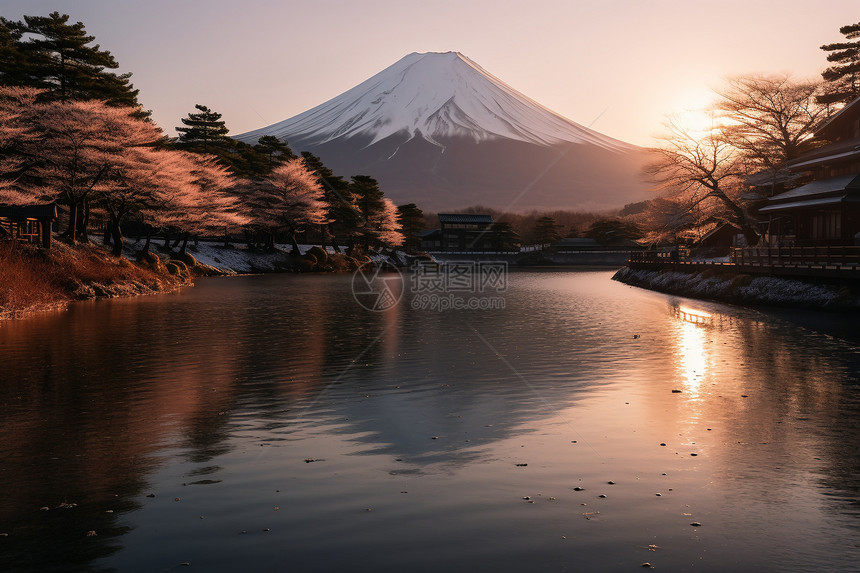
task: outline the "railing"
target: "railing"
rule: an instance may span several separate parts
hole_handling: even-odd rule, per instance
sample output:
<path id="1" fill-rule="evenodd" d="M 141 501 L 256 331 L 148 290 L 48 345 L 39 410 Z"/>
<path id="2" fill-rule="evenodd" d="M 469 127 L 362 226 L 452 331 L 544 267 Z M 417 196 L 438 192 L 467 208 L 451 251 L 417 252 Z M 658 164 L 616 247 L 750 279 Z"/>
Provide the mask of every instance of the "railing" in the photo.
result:
<path id="1" fill-rule="evenodd" d="M 737 248 L 732 250 L 731 259 L 734 264 L 746 266 L 789 267 L 804 268 L 823 268 L 857 270 L 860 265 L 860 246 L 818 246 L 816 247 L 767 247 Z"/>
<path id="2" fill-rule="evenodd" d="M 689 255 L 689 251 L 684 248 L 679 249 L 665 249 L 642 251 L 634 251 L 630 253 L 629 260 L 632 263 L 668 263 L 685 261 Z"/>
<path id="3" fill-rule="evenodd" d="M 0 239 L 4 238 L 14 240 L 32 243 L 39 243 L 41 239 L 41 229 L 38 221 L 30 219 L 19 221 L 13 221 L 4 219 L 0 219 Z"/>

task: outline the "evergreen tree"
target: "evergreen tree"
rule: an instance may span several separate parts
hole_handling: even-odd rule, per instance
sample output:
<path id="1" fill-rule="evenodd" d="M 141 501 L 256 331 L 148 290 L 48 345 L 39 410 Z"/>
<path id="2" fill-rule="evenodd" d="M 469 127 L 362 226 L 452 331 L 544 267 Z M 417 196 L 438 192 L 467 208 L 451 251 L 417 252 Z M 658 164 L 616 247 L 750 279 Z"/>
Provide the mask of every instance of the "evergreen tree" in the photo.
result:
<path id="1" fill-rule="evenodd" d="M 642 230 L 635 223 L 614 219 L 599 219 L 591 224 L 585 233 L 586 237 L 591 238 L 604 245 L 609 245 L 636 239 L 641 238 L 643 234 Z"/>
<path id="2" fill-rule="evenodd" d="M 848 103 L 860 96 L 860 23 L 842 26 L 839 31 L 845 37 L 846 41 L 823 45 L 821 49 L 828 53 L 827 60 L 833 64 L 822 72 L 822 76 L 825 81 L 825 94 L 819 97 L 819 103 Z"/>
<path id="3" fill-rule="evenodd" d="M 307 167 L 316 174 L 322 184 L 324 196 L 324 200 L 328 207 L 327 218 L 330 222 L 325 225 L 322 233 L 324 246 L 327 239 L 336 251 L 340 251 L 338 240 L 349 241 L 357 232 L 362 216 L 354 200 L 349 183 L 341 177 L 334 174 L 317 156 L 305 151 L 301 153 Z"/>
<path id="4" fill-rule="evenodd" d="M 54 12 L 47 16 L 24 16 L 24 22 L 14 22 L 0 18 L 0 79 L 6 85 L 24 85 L 46 90 L 47 97 L 42 99 L 55 99 L 60 101 L 97 99 L 106 101 L 109 105 L 118 106 L 138 107 L 138 90 L 134 89 L 130 81 L 131 73 L 117 74 L 106 70 L 118 69 L 118 64 L 112 55 L 97 44 L 91 45 L 95 38 L 87 34 L 82 22 L 69 25 L 69 16 Z M 135 114 L 139 117 L 146 117 L 150 113 L 141 110 Z"/>
<path id="5" fill-rule="evenodd" d="M 511 224 L 503 221 L 499 221 L 492 224 L 489 231 L 491 238 L 490 242 L 497 251 L 518 251 L 520 247 L 521 242 L 519 234 L 515 231 Z"/>
<path id="6" fill-rule="evenodd" d="M 253 146 L 254 151 L 264 159 L 270 171 L 279 165 L 287 161 L 297 157 L 288 146 L 286 142 L 280 141 L 277 137 L 268 135 L 259 138 L 258 143 Z"/>
<path id="7" fill-rule="evenodd" d="M 545 216 L 538 218 L 532 230 L 533 234 L 534 243 L 538 245 L 549 245 L 558 242 L 562 238 L 559 232 L 560 227 L 552 217 Z"/>
<path id="8" fill-rule="evenodd" d="M 353 247 L 357 239 L 362 240 L 365 250 L 369 250 L 372 245 L 377 244 L 380 230 L 374 226 L 373 222 L 385 209 L 384 195 L 375 179 L 365 175 L 357 175 L 352 177 L 349 187 L 350 192 L 361 215 L 361 218 L 353 234 Z"/>
<path id="9" fill-rule="evenodd" d="M 426 228 L 425 220 L 423 211 L 414 203 L 398 206 L 398 220 L 401 226 L 401 231 L 404 236 L 404 245 L 408 251 L 413 251 L 418 249 L 420 245 L 421 239 L 418 234 Z"/>
<path id="10" fill-rule="evenodd" d="M 13 23 L 0 16 L 0 84 L 7 86 L 26 86 L 29 82 L 29 67 L 27 58 L 20 46 L 23 31 Z"/>
<path id="11" fill-rule="evenodd" d="M 226 151 L 231 145 L 232 140 L 226 136 L 230 132 L 220 114 L 203 105 L 195 104 L 198 113 L 189 113 L 187 118 L 182 118 L 181 121 L 185 127 L 175 127 L 179 135 L 177 145 L 181 148 L 186 148 L 191 151 L 197 151 L 205 153 L 216 153 Z"/>

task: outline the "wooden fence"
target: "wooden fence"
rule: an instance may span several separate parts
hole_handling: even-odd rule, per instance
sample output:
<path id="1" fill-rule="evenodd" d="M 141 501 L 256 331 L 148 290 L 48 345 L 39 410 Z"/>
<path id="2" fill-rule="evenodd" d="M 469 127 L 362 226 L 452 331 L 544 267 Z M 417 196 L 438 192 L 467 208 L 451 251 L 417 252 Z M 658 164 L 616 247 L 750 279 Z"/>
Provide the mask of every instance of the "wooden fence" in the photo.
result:
<path id="1" fill-rule="evenodd" d="M 732 249 L 731 260 L 734 264 L 742 266 L 809 268 L 847 270 L 857 270 L 860 265 L 860 246 L 819 246 L 815 247 L 762 247 L 742 248 Z"/>

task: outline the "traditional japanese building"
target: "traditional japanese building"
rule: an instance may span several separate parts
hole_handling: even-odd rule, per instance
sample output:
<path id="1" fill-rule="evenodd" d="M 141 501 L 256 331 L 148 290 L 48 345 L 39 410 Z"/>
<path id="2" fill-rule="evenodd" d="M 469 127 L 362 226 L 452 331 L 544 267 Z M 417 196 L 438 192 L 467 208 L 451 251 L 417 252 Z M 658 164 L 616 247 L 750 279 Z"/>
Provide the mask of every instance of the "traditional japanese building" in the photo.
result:
<path id="1" fill-rule="evenodd" d="M 494 241 L 494 233 L 492 233 L 493 220 L 490 215 L 480 214 L 439 214 L 441 251 L 448 252 L 475 252 L 497 250 Z"/>
<path id="2" fill-rule="evenodd" d="M 816 131 L 815 137 L 827 143 L 791 162 L 788 167 L 794 178 L 812 179 L 807 183 L 772 196 L 758 211 L 764 218 L 771 246 L 860 245 L 860 97 L 839 111 Z"/>
<path id="3" fill-rule="evenodd" d="M 52 223 L 57 220 L 57 207 L 53 204 L 46 205 L 34 205 L 18 206 L 0 205 L 0 239 L 17 240 L 36 244 L 44 248 L 50 248 L 51 242 Z"/>

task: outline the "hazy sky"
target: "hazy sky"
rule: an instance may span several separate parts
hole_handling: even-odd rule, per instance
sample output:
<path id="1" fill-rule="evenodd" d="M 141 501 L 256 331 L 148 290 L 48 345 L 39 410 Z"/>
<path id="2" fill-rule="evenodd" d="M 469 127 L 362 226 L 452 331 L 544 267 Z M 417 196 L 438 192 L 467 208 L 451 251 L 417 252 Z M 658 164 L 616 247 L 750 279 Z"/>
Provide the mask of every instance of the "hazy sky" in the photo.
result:
<path id="1" fill-rule="evenodd" d="M 655 0 L 609 0 L 449 1 L 377 0 L 373 2 L 265 0 L 78 0 L 72 1 L 0 0 L 0 15 L 12 19 L 58 11 L 83 22 L 99 44 L 114 54 L 123 71 L 131 71 L 143 105 L 152 110 L 155 121 L 170 133 L 198 102 L 221 112 L 234 135 L 286 119 L 342 93 L 413 51 L 460 51 L 506 83 L 553 110 L 581 124 L 630 143 L 651 145 L 666 114 L 700 105 L 724 77 L 737 74 L 790 72 L 799 77 L 816 77 L 827 64 L 820 45 L 842 39 L 838 27 L 860 21 L 858 0 L 752 0 L 715 2 Z"/>

